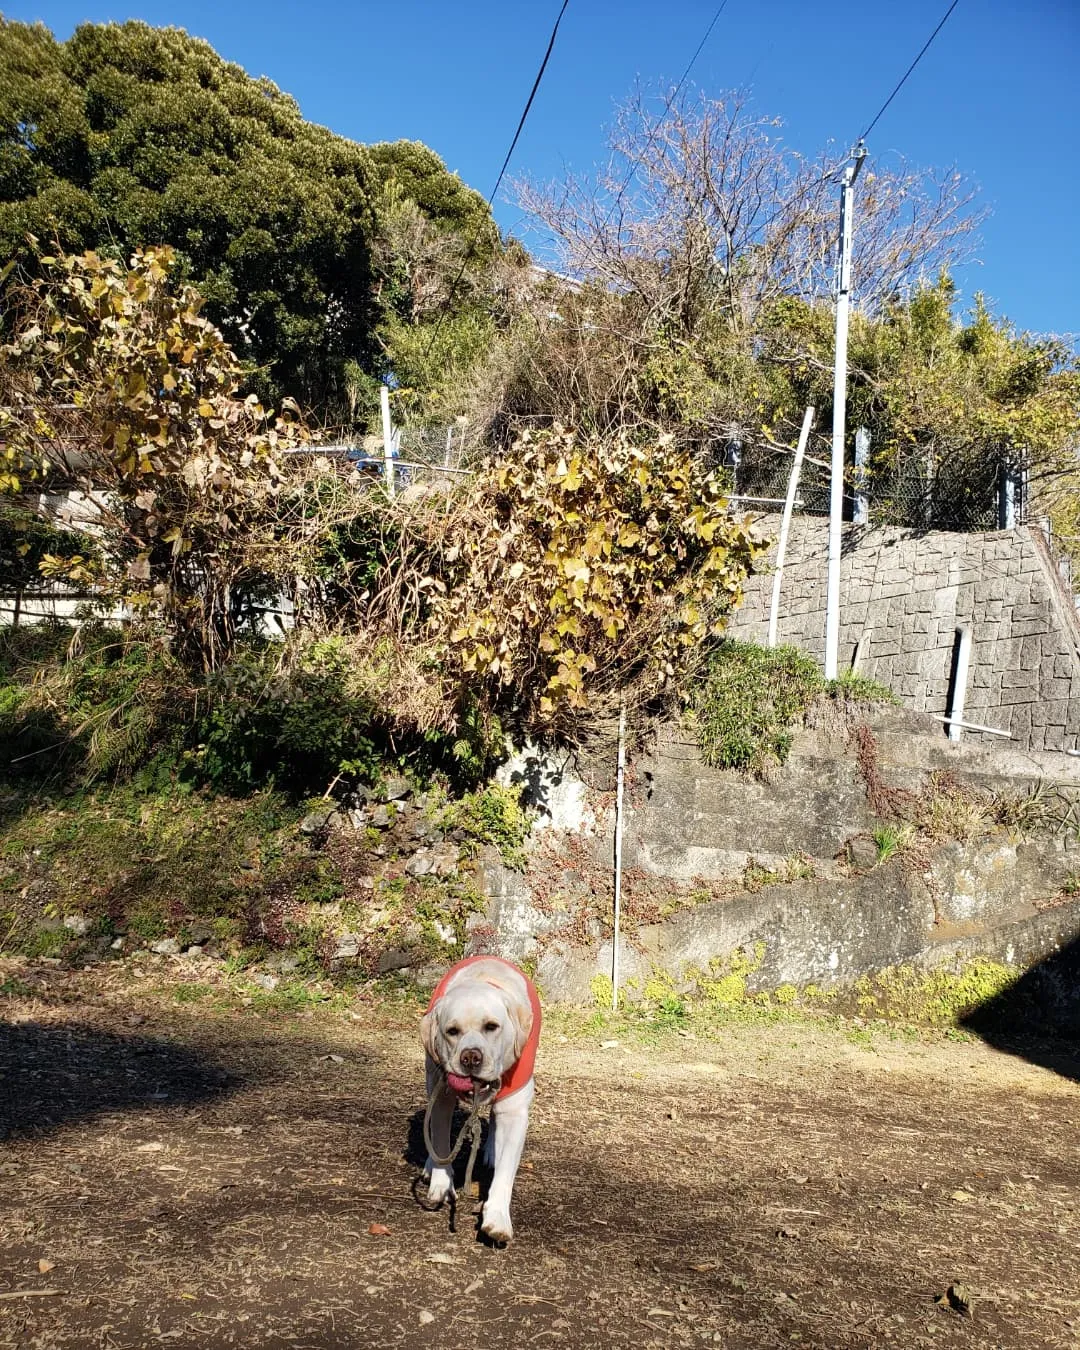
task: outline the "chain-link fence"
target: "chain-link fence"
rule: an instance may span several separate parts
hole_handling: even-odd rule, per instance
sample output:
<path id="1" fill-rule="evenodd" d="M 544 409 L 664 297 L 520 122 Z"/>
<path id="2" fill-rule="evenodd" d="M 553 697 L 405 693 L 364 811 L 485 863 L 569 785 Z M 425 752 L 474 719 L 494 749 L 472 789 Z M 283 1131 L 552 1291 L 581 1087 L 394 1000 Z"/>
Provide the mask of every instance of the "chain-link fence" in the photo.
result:
<path id="1" fill-rule="evenodd" d="M 999 529 L 1008 520 L 1021 521 L 1023 506 L 1021 484 L 1004 463 L 989 458 L 981 463 L 938 461 L 912 456 L 888 466 L 878 465 L 865 471 L 857 492 L 854 471 L 849 468 L 845 478 L 845 519 L 859 519 L 859 497 L 865 500 L 865 517 L 871 524 L 940 531 L 977 532 Z M 779 509 L 786 495 L 792 464 L 791 453 L 758 451 L 743 457 L 729 456 L 726 468 L 734 497 L 749 509 Z M 802 514 L 828 516 L 830 495 L 830 467 L 823 459 L 808 457 L 802 463 L 795 508 Z"/>

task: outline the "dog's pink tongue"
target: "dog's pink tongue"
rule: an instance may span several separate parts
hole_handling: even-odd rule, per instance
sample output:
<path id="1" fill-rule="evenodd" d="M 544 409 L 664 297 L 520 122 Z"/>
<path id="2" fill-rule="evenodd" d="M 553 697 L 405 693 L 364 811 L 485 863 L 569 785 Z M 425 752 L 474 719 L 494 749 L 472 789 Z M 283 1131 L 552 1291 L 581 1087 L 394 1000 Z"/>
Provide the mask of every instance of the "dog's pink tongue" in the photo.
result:
<path id="1" fill-rule="evenodd" d="M 469 1077 L 463 1077 L 459 1075 L 451 1073 L 447 1073 L 447 1082 L 452 1091 L 460 1095 L 464 1095 L 471 1094 L 473 1090 L 473 1080 Z"/>

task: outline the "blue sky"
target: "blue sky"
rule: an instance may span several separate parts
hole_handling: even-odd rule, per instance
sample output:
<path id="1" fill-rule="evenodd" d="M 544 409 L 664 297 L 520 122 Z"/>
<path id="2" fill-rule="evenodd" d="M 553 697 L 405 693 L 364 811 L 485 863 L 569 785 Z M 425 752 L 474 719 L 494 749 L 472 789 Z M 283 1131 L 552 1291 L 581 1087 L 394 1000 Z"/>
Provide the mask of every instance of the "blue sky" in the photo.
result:
<path id="1" fill-rule="evenodd" d="M 7 18 L 42 21 L 63 38 L 81 21 L 135 18 L 180 26 L 209 40 L 221 54 L 294 94 L 306 116 L 358 141 L 413 138 L 431 145 L 471 186 L 490 192 L 541 57 L 560 0 L 355 0 L 351 3 L 158 3 L 152 0 L 31 0 L 5 6 Z M 956 166 L 976 180 L 993 214 L 983 229 L 980 266 L 965 268 L 959 279 L 966 296 L 979 288 L 1022 329 L 1080 333 L 1080 167 L 1075 130 L 1080 63 L 1080 0 L 963 0 L 870 139 L 871 152 L 884 159 L 899 154 L 920 165 Z M 946 0 L 730 0 L 691 76 L 709 93 L 750 85 L 760 112 L 783 117 L 789 143 L 810 154 L 829 141 L 847 143 L 862 131 L 940 18 Z M 707 27 L 720 0 L 570 0 L 552 60 L 509 171 L 545 178 L 590 169 L 600 160 L 614 106 L 637 81 L 677 80 Z M 495 204 L 500 224 L 513 229 L 518 213 L 505 201 Z"/>

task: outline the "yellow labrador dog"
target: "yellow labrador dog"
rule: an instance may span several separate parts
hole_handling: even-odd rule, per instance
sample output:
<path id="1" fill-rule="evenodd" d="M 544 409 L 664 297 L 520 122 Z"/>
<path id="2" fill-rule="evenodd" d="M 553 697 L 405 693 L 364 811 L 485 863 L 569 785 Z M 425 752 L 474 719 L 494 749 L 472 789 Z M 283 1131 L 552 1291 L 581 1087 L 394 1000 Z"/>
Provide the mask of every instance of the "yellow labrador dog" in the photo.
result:
<path id="1" fill-rule="evenodd" d="M 522 970 L 499 957 L 469 957 L 451 968 L 437 986 L 420 1027 L 425 1052 L 428 1099 L 436 1092 L 431 1119 L 431 1145 L 443 1159 L 450 1153 L 452 1116 L 457 1099 L 471 1102 L 477 1092 L 492 1100 L 491 1123 L 483 1160 L 493 1168 L 493 1178 L 483 1210 L 481 1229 L 490 1239 L 506 1243 L 513 1235 L 509 1205 L 523 1150 L 535 1088 L 533 1074 L 542 1013 L 534 986 Z M 452 1169 L 440 1166 L 429 1154 L 425 1170 L 429 1177 L 428 1200 L 436 1204 L 454 1194 Z"/>

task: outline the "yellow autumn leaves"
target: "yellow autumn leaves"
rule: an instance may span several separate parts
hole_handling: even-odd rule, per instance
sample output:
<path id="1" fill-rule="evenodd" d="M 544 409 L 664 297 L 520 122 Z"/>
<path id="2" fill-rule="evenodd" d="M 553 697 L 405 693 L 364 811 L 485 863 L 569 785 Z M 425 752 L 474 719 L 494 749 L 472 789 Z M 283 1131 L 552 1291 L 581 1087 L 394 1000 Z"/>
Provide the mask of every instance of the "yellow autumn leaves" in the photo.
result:
<path id="1" fill-rule="evenodd" d="M 699 644 L 718 631 L 761 547 L 746 523 L 731 516 L 721 485 L 669 436 L 639 445 L 625 437 L 602 441 L 558 429 L 523 434 L 506 458 L 478 475 L 469 489 L 473 510 L 465 514 L 470 526 L 447 541 L 445 590 L 435 598 L 429 620 L 431 635 L 442 644 L 444 661 L 466 682 L 481 674 L 501 685 L 513 684 L 542 720 L 588 709 L 594 691 L 630 678 L 656 692 L 673 679 Z"/>

